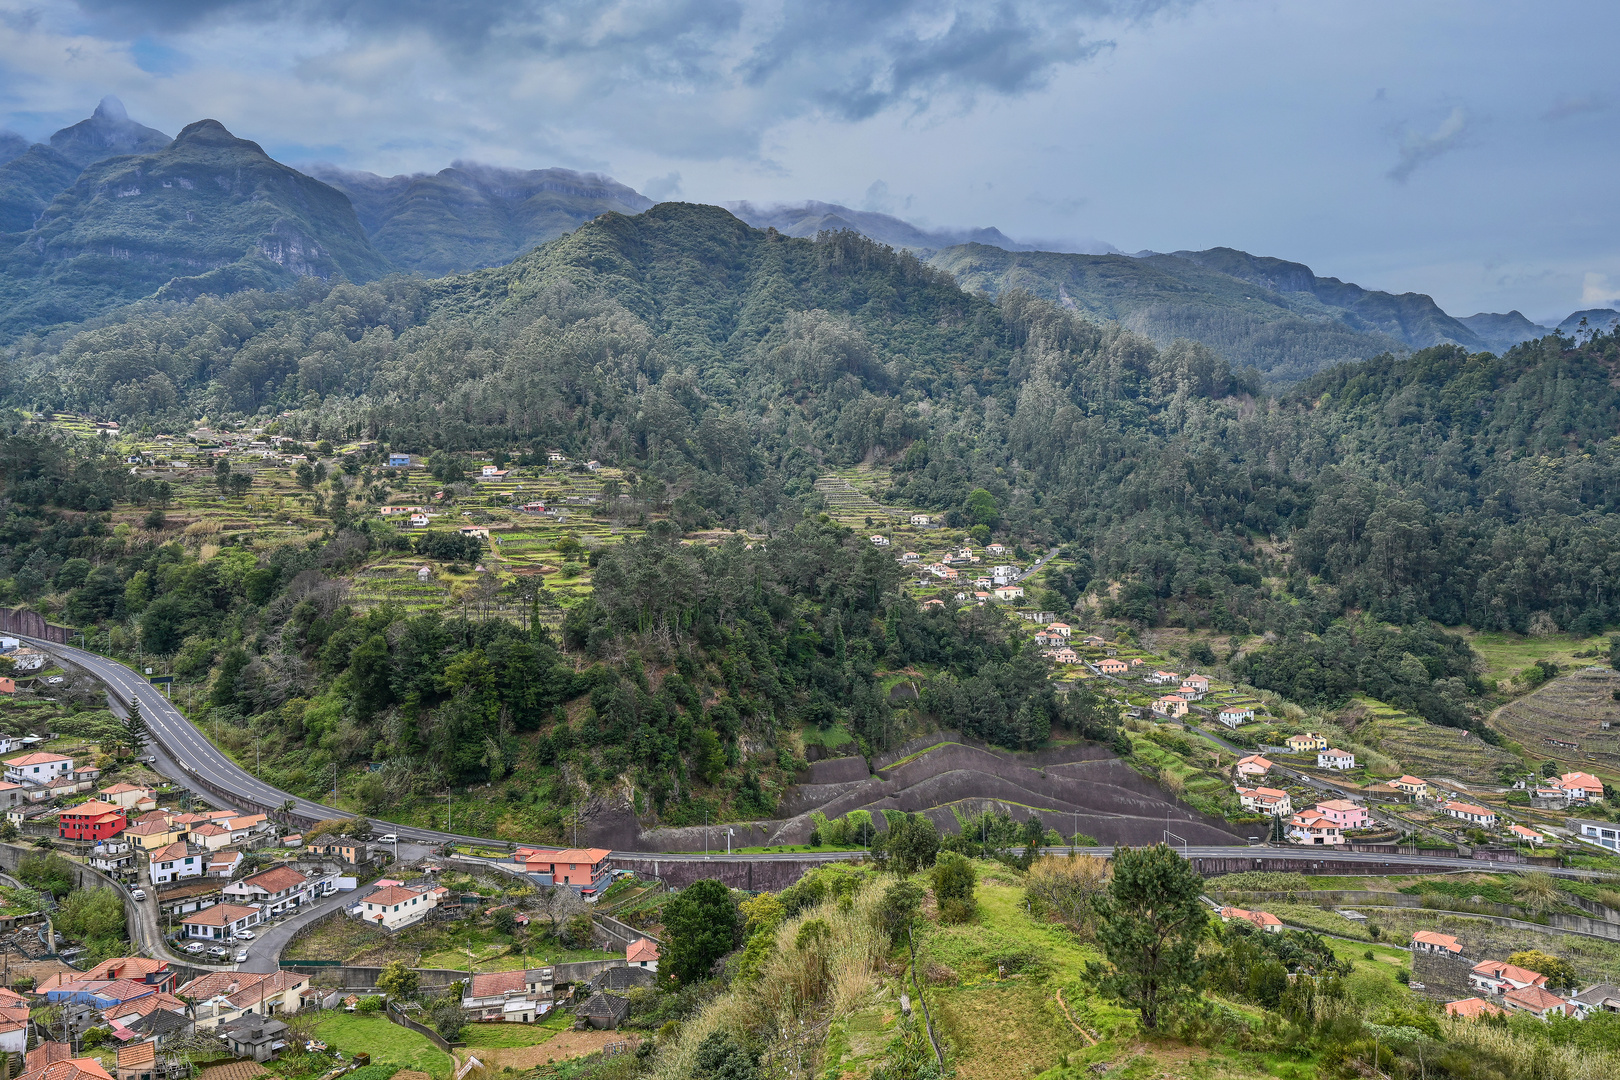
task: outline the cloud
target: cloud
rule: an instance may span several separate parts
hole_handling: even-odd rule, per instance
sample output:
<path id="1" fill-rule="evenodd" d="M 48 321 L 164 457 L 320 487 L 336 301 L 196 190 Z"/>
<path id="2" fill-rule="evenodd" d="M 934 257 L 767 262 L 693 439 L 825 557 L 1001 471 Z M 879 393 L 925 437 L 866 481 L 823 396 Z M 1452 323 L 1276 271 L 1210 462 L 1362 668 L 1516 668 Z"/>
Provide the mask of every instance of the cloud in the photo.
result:
<path id="1" fill-rule="evenodd" d="M 1419 166 L 1458 147 L 1467 133 L 1469 120 L 1466 111 L 1457 105 L 1433 133 L 1425 135 L 1408 129 L 1404 135 L 1397 162 L 1387 175 L 1398 183 L 1404 183 Z"/>
<path id="2" fill-rule="evenodd" d="M 857 122 L 889 110 L 966 109 L 985 97 L 1014 98 L 1046 87 L 1059 70 L 1086 61 L 1110 46 L 1108 33 L 1192 0 L 589 0 L 279 0 L 79 0 L 80 22 L 102 37 L 147 41 L 190 52 L 193 63 L 208 62 L 211 41 L 262 38 L 261 66 L 288 69 L 293 78 L 337 90 L 419 101 L 431 111 L 461 104 L 472 115 L 503 107 L 550 127 L 550 142 L 566 142 L 582 127 L 654 153 L 705 159 L 758 155 L 761 139 L 771 127 L 805 116 Z M 182 59 L 164 54 L 164 66 L 176 68 Z"/>
<path id="3" fill-rule="evenodd" d="M 1556 122 L 1581 114 L 1606 111 L 1609 104 L 1606 98 L 1600 93 L 1592 92 L 1584 95 L 1572 97 L 1567 95 L 1559 97 L 1547 111 L 1542 114 L 1541 120 L 1551 123 Z"/>
<path id="4" fill-rule="evenodd" d="M 1581 304 L 1588 306 L 1608 306 L 1620 302 L 1620 288 L 1611 285 L 1606 274 L 1594 272 L 1585 272 L 1584 277 Z"/>
<path id="5" fill-rule="evenodd" d="M 902 199 L 898 198 L 892 194 L 887 183 L 880 179 L 875 181 L 866 189 L 860 209 L 867 211 L 891 215 L 895 215 L 910 209 L 914 199 L 909 195 Z"/>
<path id="6" fill-rule="evenodd" d="M 642 193 L 655 202 L 663 202 L 682 195 L 682 178 L 680 172 L 672 171 L 664 176 L 649 178 L 642 186 Z"/>

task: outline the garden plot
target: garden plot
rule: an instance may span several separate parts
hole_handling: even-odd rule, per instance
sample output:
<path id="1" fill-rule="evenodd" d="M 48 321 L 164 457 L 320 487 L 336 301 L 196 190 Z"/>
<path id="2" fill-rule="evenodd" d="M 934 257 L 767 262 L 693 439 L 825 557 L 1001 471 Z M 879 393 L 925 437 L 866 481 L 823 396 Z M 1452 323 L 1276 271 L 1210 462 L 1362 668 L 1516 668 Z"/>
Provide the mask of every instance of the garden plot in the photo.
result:
<path id="1" fill-rule="evenodd" d="M 1398 761 L 1407 772 L 1417 776 L 1449 778 L 1465 783 L 1495 784 L 1502 765 L 1516 760 L 1512 754 L 1484 742 L 1477 736 L 1458 729 L 1435 725 L 1370 698 L 1357 697 L 1357 705 L 1366 710 L 1366 718 L 1357 723 L 1353 736 Z"/>

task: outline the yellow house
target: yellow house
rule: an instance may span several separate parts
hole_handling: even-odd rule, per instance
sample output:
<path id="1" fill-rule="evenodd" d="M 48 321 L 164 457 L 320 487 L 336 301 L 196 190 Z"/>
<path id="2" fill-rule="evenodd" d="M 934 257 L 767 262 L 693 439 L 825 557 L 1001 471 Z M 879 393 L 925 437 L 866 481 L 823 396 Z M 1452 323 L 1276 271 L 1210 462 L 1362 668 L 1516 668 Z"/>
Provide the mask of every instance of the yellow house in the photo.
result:
<path id="1" fill-rule="evenodd" d="M 173 844 L 187 835 L 185 830 L 160 816 L 154 816 L 128 827 L 121 835 L 148 852 Z"/>
<path id="2" fill-rule="evenodd" d="M 1328 749 L 1328 741 L 1323 737 L 1313 733 L 1306 733 L 1290 736 L 1284 741 L 1290 751 L 1296 753 L 1303 753 Z"/>
<path id="3" fill-rule="evenodd" d="M 1393 787 L 1414 798 L 1426 798 L 1430 794 L 1426 780 L 1409 775 L 1404 775 L 1390 782 Z"/>

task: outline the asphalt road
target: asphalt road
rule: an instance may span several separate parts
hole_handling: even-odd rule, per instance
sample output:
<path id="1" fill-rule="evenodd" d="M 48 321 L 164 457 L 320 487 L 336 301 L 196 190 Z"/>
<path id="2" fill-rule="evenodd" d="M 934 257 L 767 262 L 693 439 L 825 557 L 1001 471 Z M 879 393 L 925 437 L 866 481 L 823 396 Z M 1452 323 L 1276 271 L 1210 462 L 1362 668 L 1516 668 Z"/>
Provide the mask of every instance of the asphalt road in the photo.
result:
<path id="1" fill-rule="evenodd" d="M 294 914 L 275 923 L 255 928 L 255 938 L 246 944 L 249 955 L 248 960 L 237 966 L 242 971 L 268 973 L 279 970 L 279 961 L 282 951 L 299 930 L 337 908 L 351 906 L 376 889 L 376 885 L 368 885 L 352 891 L 337 893 L 300 909 Z"/>
<path id="2" fill-rule="evenodd" d="M 291 799 L 296 814 L 316 820 L 354 815 L 278 790 L 250 775 L 213 746 L 159 691 L 126 665 L 77 648 L 30 638 L 32 643 L 104 681 L 115 704 L 123 704 L 138 696 L 147 725 L 161 743 L 157 750 L 160 762 L 174 769 L 172 778 L 184 782 L 188 777 L 205 779 L 240 801 L 274 809 Z M 1406 869 L 1479 867 L 1503 865 L 1454 858 L 1381 854 L 1320 850 L 1323 858 Z M 665 862 L 706 861 L 840 861 L 849 858 L 849 852 L 770 853 L 727 856 L 703 853 L 621 851 L 613 854 L 656 858 Z M 1296 860 L 1318 849 L 1235 846 L 1189 846 L 1181 849 L 1189 859 L 1243 856 L 1257 861 Z M 434 845 L 451 842 L 505 845 L 503 841 L 393 824 L 385 827 L 405 841 Z M 1549 869 L 1552 874 L 1571 877 L 1600 876 L 1591 871 Z M 1080 849 L 1089 854 L 1110 855 L 1112 848 Z M 340 894 L 341 898 L 351 903 L 357 894 Z M 1053 853 L 1067 853 L 1068 847 L 1047 849 Z"/>

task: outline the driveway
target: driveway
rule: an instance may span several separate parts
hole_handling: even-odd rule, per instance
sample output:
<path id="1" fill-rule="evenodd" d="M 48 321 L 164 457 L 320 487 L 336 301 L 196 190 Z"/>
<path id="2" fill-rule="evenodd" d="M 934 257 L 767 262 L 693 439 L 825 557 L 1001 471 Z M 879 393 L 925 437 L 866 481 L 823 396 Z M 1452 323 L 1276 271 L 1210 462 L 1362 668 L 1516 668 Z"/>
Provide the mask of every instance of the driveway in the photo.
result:
<path id="1" fill-rule="evenodd" d="M 260 973 L 270 973 L 278 970 L 281 953 L 299 931 L 336 909 L 350 906 L 376 889 L 376 885 L 366 885 L 354 890 L 337 893 L 298 910 L 296 914 L 277 922 L 254 929 L 255 939 L 247 943 L 249 958 L 238 966 L 239 970 Z"/>

